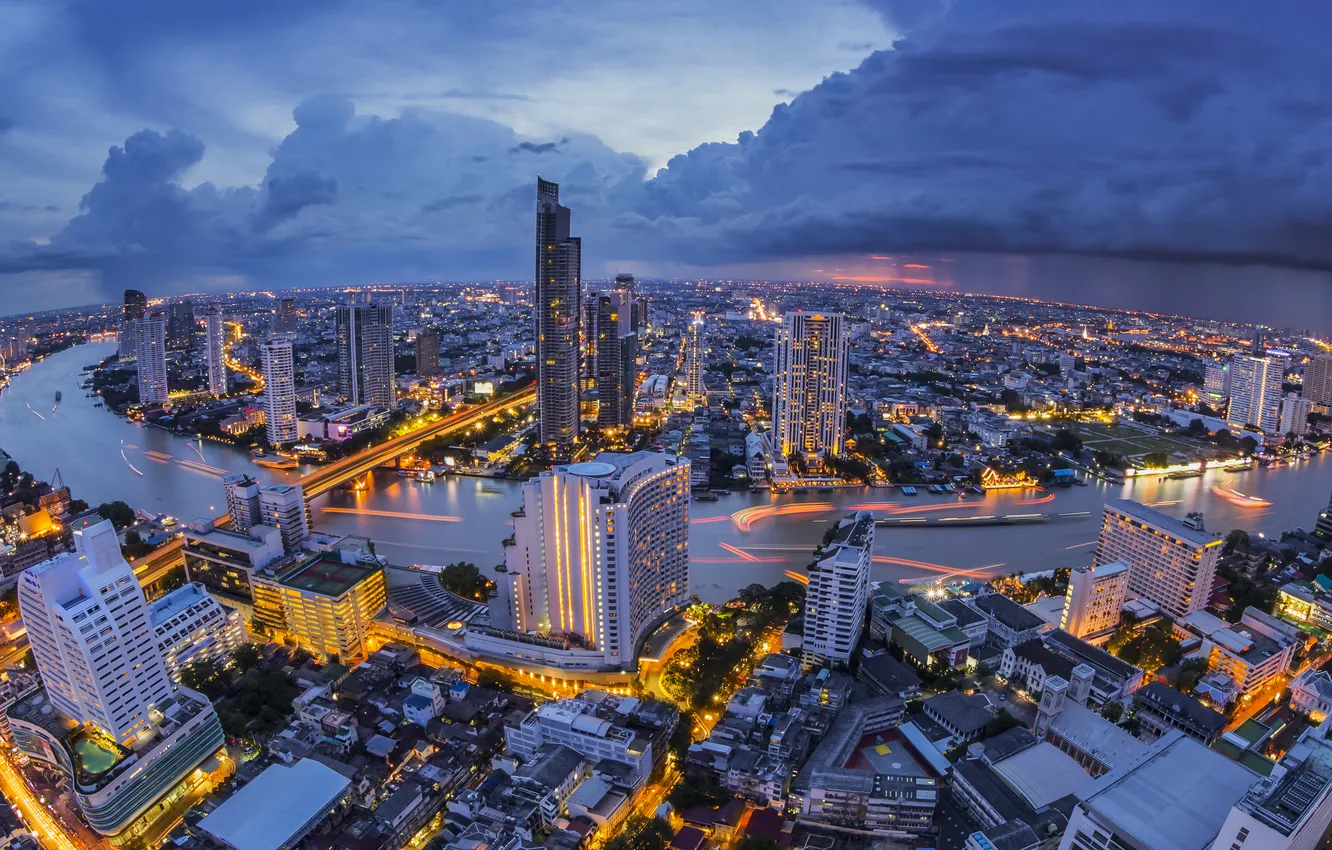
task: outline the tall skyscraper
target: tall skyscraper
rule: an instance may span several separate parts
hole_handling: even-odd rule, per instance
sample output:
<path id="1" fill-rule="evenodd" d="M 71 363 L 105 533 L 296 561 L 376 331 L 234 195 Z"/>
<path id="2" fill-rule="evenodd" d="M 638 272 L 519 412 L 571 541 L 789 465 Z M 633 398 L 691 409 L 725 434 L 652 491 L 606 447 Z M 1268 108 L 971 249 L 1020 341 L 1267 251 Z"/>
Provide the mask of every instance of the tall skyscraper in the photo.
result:
<path id="1" fill-rule="evenodd" d="M 1210 395 L 1218 398 L 1228 396 L 1230 392 L 1231 374 L 1231 363 L 1222 361 L 1213 361 L 1206 365 L 1204 375 L 1204 391 Z"/>
<path id="2" fill-rule="evenodd" d="M 1279 360 L 1263 356 L 1236 355 L 1232 363 L 1230 404 L 1227 419 L 1233 423 L 1255 427 L 1267 434 L 1278 433 L 1283 376 Z"/>
<path id="3" fill-rule="evenodd" d="M 810 567 L 806 599 L 803 648 L 804 663 L 807 668 L 829 663 L 845 666 L 856 651 L 864 623 L 868 604 L 875 528 L 873 513 L 860 511 L 842 518 L 831 542 L 817 562 Z"/>
<path id="4" fill-rule="evenodd" d="M 273 316 L 272 327 L 274 333 L 283 334 L 289 334 L 295 332 L 297 324 L 296 302 L 294 297 L 284 297 L 279 300 Z"/>
<path id="5" fill-rule="evenodd" d="M 684 360 L 684 367 L 687 399 L 692 405 L 707 404 L 707 393 L 703 375 L 703 344 L 702 337 L 704 321 L 701 313 L 694 313 L 686 330 Z"/>
<path id="6" fill-rule="evenodd" d="M 139 398 L 141 404 L 165 403 L 169 396 L 166 361 L 166 317 L 161 312 L 152 312 L 131 323 L 134 335 Z"/>
<path id="7" fill-rule="evenodd" d="M 1224 540 L 1220 536 L 1190 526 L 1179 520 L 1134 501 L 1121 498 L 1105 506 L 1099 542 L 1093 563 L 1098 568 L 1120 560 L 1129 566 L 1128 588 L 1130 592 L 1153 604 L 1170 617 L 1179 618 L 1203 609 L 1207 604 Z"/>
<path id="8" fill-rule="evenodd" d="M 539 433 L 541 442 L 551 447 L 556 457 L 569 457 L 579 432 L 579 404 L 581 288 L 581 238 L 570 236 L 570 209 L 559 204 L 558 184 L 538 178 L 536 213 L 536 255 L 534 316 L 536 348 Z"/>
<path id="9" fill-rule="evenodd" d="M 1311 408 L 1310 400 L 1294 393 L 1288 393 L 1281 399 L 1280 419 L 1277 433 L 1282 435 L 1293 434 L 1298 437 L 1308 433 L 1308 418 Z"/>
<path id="10" fill-rule="evenodd" d="M 18 598 L 29 640 L 52 704 L 66 717 L 96 725 L 124 746 L 152 727 L 150 713 L 169 698 L 173 689 L 149 624 L 146 599 L 135 574 L 122 555 L 116 531 L 108 520 L 73 533 L 76 550 L 26 570 L 19 583 Z"/>
<path id="11" fill-rule="evenodd" d="M 119 338 L 119 353 L 121 357 L 132 357 L 136 356 L 135 341 L 135 336 L 132 323 L 144 317 L 147 311 L 147 297 L 143 292 L 136 290 L 125 290 L 123 296 L 122 320 Z"/>
<path id="12" fill-rule="evenodd" d="M 524 513 L 515 519 L 514 545 L 506 548 L 506 571 L 497 575 L 498 593 L 492 604 L 491 625 L 523 632 L 571 636 L 601 653 L 605 664 L 630 669 L 635 665 L 635 647 L 668 611 L 687 602 L 690 594 L 688 536 L 689 462 L 663 453 L 637 452 L 628 454 L 602 453 L 596 461 L 559 467 L 523 484 Z"/>
<path id="13" fill-rule="evenodd" d="M 301 543 L 309 534 L 303 488 L 298 485 L 277 484 L 265 486 L 260 489 L 259 500 L 262 524 L 279 530 L 282 537 L 284 552 L 289 553 L 298 551 L 301 547 Z"/>
<path id="14" fill-rule="evenodd" d="M 1332 354 L 1320 354 L 1311 358 L 1305 368 L 1303 382 L 1302 395 L 1312 403 L 1332 407 Z"/>
<path id="15" fill-rule="evenodd" d="M 1122 562 L 1116 561 L 1095 566 L 1074 568 L 1070 574 L 1060 628 L 1077 638 L 1095 636 L 1112 630 L 1118 626 L 1128 591 L 1129 566 Z"/>
<path id="16" fill-rule="evenodd" d="M 429 379 L 440 375 L 439 354 L 439 334 L 436 328 L 430 327 L 421 329 L 417 334 L 415 342 L 416 364 L 416 373 L 419 378 Z"/>
<path id="17" fill-rule="evenodd" d="M 260 349 L 264 382 L 264 403 L 266 434 L 268 442 L 274 446 L 295 442 L 298 437 L 296 418 L 296 398 L 293 350 L 291 342 L 274 338 L 265 341 Z"/>
<path id="18" fill-rule="evenodd" d="M 598 425 L 601 429 L 632 426 L 634 393 L 636 384 L 637 337 L 632 325 L 632 277 L 627 290 L 618 288 L 593 294 L 590 299 L 588 335 L 592 340 L 594 371 L 599 402 L 598 413 Z"/>
<path id="19" fill-rule="evenodd" d="M 223 478 L 227 506 L 230 519 L 230 530 L 243 534 L 248 534 L 253 526 L 262 524 L 262 515 L 259 498 L 260 486 L 256 480 L 245 474 L 229 474 Z"/>
<path id="20" fill-rule="evenodd" d="M 222 313 L 215 307 L 209 307 L 206 316 L 206 362 L 209 391 L 215 398 L 225 395 L 227 391 L 226 368 L 223 355 L 225 342 L 225 327 Z"/>
<path id="21" fill-rule="evenodd" d="M 167 344 L 171 350 L 189 350 L 192 346 L 196 326 L 192 300 L 184 300 L 169 304 L 166 311 L 167 315 L 167 324 L 166 328 Z"/>
<path id="22" fill-rule="evenodd" d="M 371 405 L 392 411 L 396 404 L 396 394 L 394 362 L 392 305 L 386 304 L 349 304 L 336 307 L 336 343 L 338 355 L 340 390 L 352 405 Z"/>
<path id="23" fill-rule="evenodd" d="M 774 452 L 784 462 L 791 454 L 801 454 L 811 466 L 818 466 L 825 454 L 839 456 L 843 450 L 846 404 L 845 400 L 848 353 L 843 316 L 838 313 L 787 312 L 777 334 L 773 413 Z"/>

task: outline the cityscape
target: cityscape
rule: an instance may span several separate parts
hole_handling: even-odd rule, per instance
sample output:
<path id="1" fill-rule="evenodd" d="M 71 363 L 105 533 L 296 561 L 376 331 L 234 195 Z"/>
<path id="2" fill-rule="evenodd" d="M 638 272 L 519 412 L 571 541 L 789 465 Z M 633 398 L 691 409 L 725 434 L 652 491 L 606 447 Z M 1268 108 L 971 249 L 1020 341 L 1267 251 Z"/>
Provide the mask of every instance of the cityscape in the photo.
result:
<path id="1" fill-rule="evenodd" d="M 357 125 L 389 135 L 422 115 L 357 123 L 356 106 L 332 96 L 301 101 L 260 190 L 182 182 L 189 155 L 148 193 L 174 210 L 120 209 L 123 229 L 184 227 L 202 197 L 219 206 L 181 242 L 131 237 L 84 300 L 15 279 L 0 338 L 0 850 L 1313 850 L 1332 846 L 1332 332 L 1319 303 L 1249 292 L 1205 298 L 1106 294 L 1096 279 L 1067 280 L 1059 296 L 961 285 L 968 249 L 936 236 L 847 242 L 799 276 L 775 189 L 765 245 L 775 271 L 699 261 L 676 241 L 741 239 L 740 190 L 717 190 L 691 212 L 680 198 L 721 143 L 675 153 L 652 178 L 636 157 L 521 170 L 521 189 L 470 185 L 460 244 L 440 242 L 437 274 L 371 251 L 325 219 L 320 269 L 265 271 L 216 257 L 214 223 L 239 258 L 279 257 L 291 224 L 352 189 L 319 171 L 347 152 L 302 147 Z M 758 154 L 831 89 L 847 94 L 881 61 L 952 79 L 967 62 L 938 46 L 980 51 L 982 30 L 1006 38 L 1029 23 L 958 2 L 924 14 L 863 9 L 834 25 L 866 39 L 858 68 L 828 68 L 735 145 L 756 158 L 751 181 L 817 182 L 798 165 L 816 134 Z M 985 242 L 986 227 L 943 216 L 985 251 L 1160 261 L 1326 270 L 1317 239 L 1250 245 L 1200 212 L 1181 230 L 1233 246 L 1156 245 L 1144 231 L 1116 233 L 1142 253 L 1057 241 L 1058 191 L 1014 199 L 1008 214 L 1054 242 Z M 1153 76 L 1156 54 L 1202 43 L 1173 30 L 1117 29 L 1096 13 L 1089 24 L 1054 28 L 1073 47 L 1048 60 L 978 59 L 998 79 L 1010 62 L 1087 82 L 1125 61 Z M 52 270 L 48 250 L 77 257 L 146 151 L 186 142 L 147 129 L 113 150 L 71 222 L 1 276 Z M 471 273 L 497 211 L 521 203 L 521 219 L 494 244 L 526 246 L 484 278 Z M 633 229 L 659 229 L 675 263 L 611 261 Z M 522 163 L 600 141 L 573 129 L 556 141 L 500 147 Z M 1166 98 L 1174 121 L 1208 108 L 1195 80 Z M 1104 49 L 1097 27 L 1126 39 L 1085 75 L 1072 51 Z M 915 175 L 922 166 L 884 154 L 845 168 Z M 258 217 L 224 223 L 250 191 L 264 193 Z M 450 90 L 448 101 L 539 101 Z M 939 153 L 959 170 L 982 169 L 959 148 Z M 219 28 L 250 21 L 249 9 L 216 13 Z M 679 214 L 643 217 L 644 193 Z M 867 211 L 844 197 L 840 231 Z M 469 132 L 485 137 L 493 118 L 467 115 Z M 382 226 L 369 207 L 356 215 L 367 236 Z M 889 230 L 922 224 L 884 211 Z"/>

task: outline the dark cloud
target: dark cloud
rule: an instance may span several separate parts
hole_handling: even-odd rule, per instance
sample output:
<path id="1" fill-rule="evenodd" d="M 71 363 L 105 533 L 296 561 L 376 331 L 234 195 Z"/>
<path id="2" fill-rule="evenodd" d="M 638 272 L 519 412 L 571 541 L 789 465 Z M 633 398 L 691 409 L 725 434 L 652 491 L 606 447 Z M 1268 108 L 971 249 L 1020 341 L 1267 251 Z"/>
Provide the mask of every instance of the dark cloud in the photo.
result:
<path id="1" fill-rule="evenodd" d="M 522 142 L 508 150 L 510 154 L 524 153 L 541 154 L 552 153 L 558 151 L 560 147 L 568 143 L 568 138 L 563 138 L 557 141 L 542 143 Z"/>

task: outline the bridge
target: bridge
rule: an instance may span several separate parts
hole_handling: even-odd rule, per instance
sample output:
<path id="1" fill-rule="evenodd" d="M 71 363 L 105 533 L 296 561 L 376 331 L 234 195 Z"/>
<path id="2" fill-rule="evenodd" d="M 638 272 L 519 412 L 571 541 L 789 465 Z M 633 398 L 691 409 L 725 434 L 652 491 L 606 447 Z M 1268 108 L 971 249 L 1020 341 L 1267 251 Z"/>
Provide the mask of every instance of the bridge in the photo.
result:
<path id="1" fill-rule="evenodd" d="M 503 411 L 534 403 L 537 389 L 534 385 L 519 391 L 453 414 L 409 431 L 335 462 L 322 467 L 296 481 L 302 486 L 307 501 L 324 494 L 341 484 L 365 474 L 383 464 L 419 447 L 424 442 L 451 432 L 471 427 Z M 172 539 L 132 564 L 141 584 L 148 587 L 164 579 L 171 570 L 183 563 L 184 538 Z M 215 521 L 220 528 L 229 524 L 229 517 L 224 515 Z"/>

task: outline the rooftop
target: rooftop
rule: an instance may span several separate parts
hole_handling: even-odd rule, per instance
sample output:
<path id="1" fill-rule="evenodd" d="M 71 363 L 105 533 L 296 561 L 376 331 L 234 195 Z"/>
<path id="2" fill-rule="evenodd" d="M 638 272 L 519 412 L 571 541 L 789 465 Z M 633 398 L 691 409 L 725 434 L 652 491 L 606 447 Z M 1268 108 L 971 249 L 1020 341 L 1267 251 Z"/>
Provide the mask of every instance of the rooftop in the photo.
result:
<path id="1" fill-rule="evenodd" d="M 154 624 L 161 623 L 185 611 L 191 606 L 209 598 L 202 585 L 196 582 L 190 582 L 152 602 L 149 606 L 150 619 Z"/>
<path id="2" fill-rule="evenodd" d="M 300 830 L 312 825 L 319 813 L 335 804 L 350 788 L 349 779 L 314 759 L 302 759 L 289 766 L 273 764 L 202 820 L 198 826 L 212 837 L 236 850 L 275 850 L 297 837 Z"/>
<path id="3" fill-rule="evenodd" d="M 1112 769 L 1142 756 L 1149 746 L 1127 732 L 1090 709 L 1066 698 L 1062 711 L 1052 722 L 1051 728 L 1078 748 Z"/>
<path id="4" fill-rule="evenodd" d="M 1069 794 L 1075 793 L 1093 781 L 1092 777 L 1073 759 L 1050 743 L 1042 741 L 994 764 L 994 770 L 1001 776 L 1031 804 L 1033 808 L 1040 809 Z"/>
<path id="5" fill-rule="evenodd" d="M 1218 732 L 1227 725 L 1226 716 L 1204 705 L 1197 700 L 1180 692 L 1159 681 L 1153 681 L 1135 692 L 1134 697 L 1140 704 L 1147 704 L 1157 710 L 1207 734 Z"/>
<path id="6" fill-rule="evenodd" d="M 977 608 L 1002 624 L 1015 631 L 1024 631 L 1037 628 L 1044 625 L 1045 621 L 1002 594 L 992 593 L 984 596 L 976 597 L 974 603 Z"/>
<path id="7" fill-rule="evenodd" d="M 340 596 L 381 569 L 378 565 L 350 564 L 321 555 L 301 564 L 280 578 L 280 583 L 288 587 L 325 596 Z"/>
<path id="8" fill-rule="evenodd" d="M 990 703 L 987 697 L 981 694 L 968 696 L 959 691 L 950 691 L 931 697 L 923 702 L 926 710 L 941 717 L 964 734 L 984 728 L 993 718 L 989 711 Z"/>
<path id="9" fill-rule="evenodd" d="M 1180 520 L 1135 501 L 1121 498 L 1106 505 L 1107 510 L 1112 509 L 1124 515 L 1150 525 L 1176 539 L 1193 544 L 1199 548 L 1222 543 L 1223 539 L 1220 535 L 1196 529 L 1186 525 Z"/>

